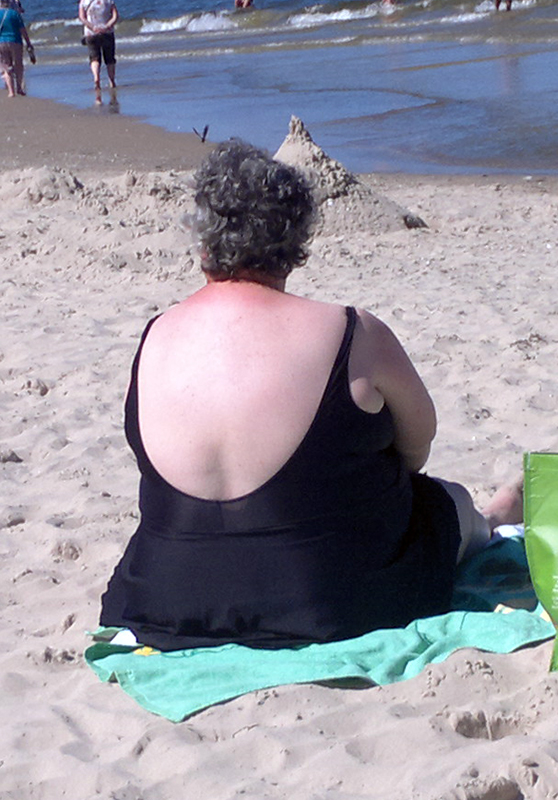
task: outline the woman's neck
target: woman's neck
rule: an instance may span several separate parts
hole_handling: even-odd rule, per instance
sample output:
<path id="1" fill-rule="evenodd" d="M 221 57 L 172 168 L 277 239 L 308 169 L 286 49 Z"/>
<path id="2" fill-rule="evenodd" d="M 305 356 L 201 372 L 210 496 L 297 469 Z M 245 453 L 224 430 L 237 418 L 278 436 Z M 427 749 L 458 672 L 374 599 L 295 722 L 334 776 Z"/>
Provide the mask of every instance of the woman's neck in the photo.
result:
<path id="1" fill-rule="evenodd" d="M 252 272 L 243 272 L 233 277 L 219 278 L 210 275 L 206 273 L 205 276 L 207 285 L 216 284 L 241 284 L 245 285 L 249 284 L 258 285 L 265 288 L 269 288 L 277 291 L 284 292 L 286 283 L 286 277 L 279 277 L 266 274 L 257 275 Z"/>

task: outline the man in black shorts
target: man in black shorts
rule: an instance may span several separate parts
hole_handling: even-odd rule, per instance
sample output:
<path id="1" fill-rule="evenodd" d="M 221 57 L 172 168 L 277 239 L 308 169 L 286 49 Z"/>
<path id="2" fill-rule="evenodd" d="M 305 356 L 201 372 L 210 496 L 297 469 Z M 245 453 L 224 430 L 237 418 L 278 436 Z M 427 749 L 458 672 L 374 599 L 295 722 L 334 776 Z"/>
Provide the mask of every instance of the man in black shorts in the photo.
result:
<path id="1" fill-rule="evenodd" d="M 118 20 L 118 11 L 113 0 L 80 0 L 79 7 L 79 18 L 84 26 L 84 43 L 88 46 L 90 64 L 96 91 L 100 94 L 100 82 L 101 60 L 105 62 L 110 87 L 115 89 L 115 70 L 116 66 L 114 26 Z"/>

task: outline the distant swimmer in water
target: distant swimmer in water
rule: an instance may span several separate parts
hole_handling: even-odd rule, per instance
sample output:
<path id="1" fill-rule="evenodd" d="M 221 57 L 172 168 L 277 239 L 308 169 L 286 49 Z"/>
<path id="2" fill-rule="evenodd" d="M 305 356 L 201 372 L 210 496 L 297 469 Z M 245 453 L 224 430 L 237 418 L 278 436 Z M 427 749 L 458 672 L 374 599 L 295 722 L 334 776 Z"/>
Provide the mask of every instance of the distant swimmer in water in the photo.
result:
<path id="1" fill-rule="evenodd" d="M 249 8 L 253 6 L 253 0 L 234 0 L 234 7 L 237 9 L 245 9 Z"/>
<path id="2" fill-rule="evenodd" d="M 512 0 L 506 0 L 506 10 L 509 11 L 511 10 L 512 2 Z M 495 7 L 497 11 L 499 10 L 502 0 L 495 0 Z"/>

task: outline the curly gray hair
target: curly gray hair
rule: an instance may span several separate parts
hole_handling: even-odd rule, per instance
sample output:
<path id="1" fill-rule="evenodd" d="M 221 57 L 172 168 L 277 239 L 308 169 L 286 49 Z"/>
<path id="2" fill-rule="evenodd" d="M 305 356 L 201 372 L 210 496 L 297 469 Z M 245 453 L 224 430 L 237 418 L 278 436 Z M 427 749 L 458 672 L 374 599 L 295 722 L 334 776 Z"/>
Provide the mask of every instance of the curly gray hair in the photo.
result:
<path id="1" fill-rule="evenodd" d="M 199 168 L 195 176 L 196 228 L 204 253 L 202 267 L 205 272 L 218 279 L 233 278 L 244 272 L 264 274 L 276 277 L 286 277 L 294 267 L 302 265 L 308 257 L 308 245 L 315 217 L 315 204 L 312 192 L 306 178 L 295 168 L 274 160 L 268 153 L 237 139 L 232 139 L 217 146 Z"/>

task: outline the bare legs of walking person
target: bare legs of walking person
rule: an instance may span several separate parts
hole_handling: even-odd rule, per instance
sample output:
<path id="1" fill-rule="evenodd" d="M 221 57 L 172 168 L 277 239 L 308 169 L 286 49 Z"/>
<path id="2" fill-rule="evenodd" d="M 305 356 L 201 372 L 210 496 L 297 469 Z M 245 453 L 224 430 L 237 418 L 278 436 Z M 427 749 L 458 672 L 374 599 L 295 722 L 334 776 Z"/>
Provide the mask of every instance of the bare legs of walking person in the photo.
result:
<path id="1" fill-rule="evenodd" d="M 91 70 L 93 78 L 94 84 L 95 89 L 100 89 L 100 77 L 101 65 L 100 61 L 95 60 L 91 60 L 90 65 Z"/>
<path id="2" fill-rule="evenodd" d="M 16 93 L 22 96 L 26 94 L 24 80 L 23 48 L 23 43 L 13 43 L 12 46 L 14 75 L 15 81 L 15 89 Z"/>
<path id="3" fill-rule="evenodd" d="M 102 103 L 101 86 L 100 78 L 101 68 L 101 64 L 100 60 L 90 60 L 90 67 L 93 78 L 95 94 L 95 101 L 98 106 Z"/>
<path id="4" fill-rule="evenodd" d="M 2 72 L 2 76 L 4 80 L 8 93 L 8 97 L 11 98 L 15 97 L 15 93 L 14 88 L 15 85 L 14 80 L 13 70 L 6 66 L 0 64 L 0 68 Z"/>
<path id="5" fill-rule="evenodd" d="M 101 88 L 101 60 L 90 60 L 90 66 L 93 78 L 95 90 Z M 116 71 L 116 62 L 112 63 L 106 64 L 107 73 L 110 88 L 113 89 L 116 87 L 115 75 Z"/>
<path id="6" fill-rule="evenodd" d="M 109 85 L 111 89 L 116 89 L 115 71 L 116 73 L 116 63 L 106 64 L 108 78 L 109 80 Z"/>
<path id="7" fill-rule="evenodd" d="M 88 40 L 89 49 L 90 67 L 94 82 L 95 96 L 95 100 L 96 104 L 102 104 L 101 85 L 101 66 L 103 61 L 106 67 L 109 85 L 112 94 L 116 87 L 116 66 L 114 34 L 111 33 L 92 37 Z"/>

